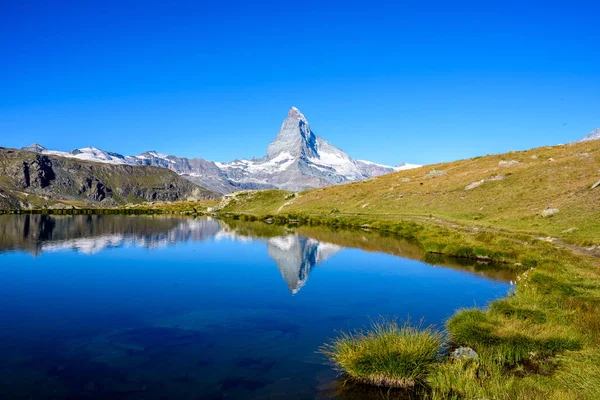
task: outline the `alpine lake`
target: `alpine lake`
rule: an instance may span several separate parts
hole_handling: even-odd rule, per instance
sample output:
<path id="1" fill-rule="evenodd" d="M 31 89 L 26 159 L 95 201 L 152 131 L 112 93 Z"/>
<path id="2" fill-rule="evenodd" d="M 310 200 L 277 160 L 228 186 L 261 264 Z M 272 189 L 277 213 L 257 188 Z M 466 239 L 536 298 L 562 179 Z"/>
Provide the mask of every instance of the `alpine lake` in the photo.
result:
<path id="1" fill-rule="evenodd" d="M 318 349 L 340 333 L 359 329 L 382 317 L 405 319 L 444 329 L 444 322 L 460 308 L 484 307 L 491 301 L 508 295 L 514 275 L 492 265 L 440 258 L 425 254 L 415 245 L 392 236 L 368 231 L 346 231 L 327 228 L 278 226 L 261 222 L 156 216 L 105 216 L 1 215 L 0 224 L 0 399 L 299 399 L 382 399 L 382 389 L 347 384 Z"/>

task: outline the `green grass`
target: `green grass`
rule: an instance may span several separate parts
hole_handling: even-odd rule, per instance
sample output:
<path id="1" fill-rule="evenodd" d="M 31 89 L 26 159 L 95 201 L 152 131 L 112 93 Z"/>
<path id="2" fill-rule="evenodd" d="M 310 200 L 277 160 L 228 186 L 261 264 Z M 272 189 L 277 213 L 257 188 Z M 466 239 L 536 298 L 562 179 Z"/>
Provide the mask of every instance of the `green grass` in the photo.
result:
<path id="1" fill-rule="evenodd" d="M 376 384 L 404 385 L 413 379 L 420 390 L 412 395 L 418 398 L 447 399 L 600 399 L 600 278 L 599 265 L 543 241 L 532 245 L 509 240 L 510 234 L 500 236 L 480 238 L 493 254 L 504 241 L 510 244 L 502 258 L 522 261 L 529 260 L 530 267 L 521 267 L 514 288 L 508 296 L 491 303 L 488 308 L 460 310 L 446 322 L 446 342 L 439 342 L 435 353 L 439 356 L 418 358 L 418 353 L 409 353 L 415 362 L 421 362 L 420 368 L 407 368 L 407 358 L 397 351 L 399 344 L 409 336 L 420 336 L 418 329 L 402 330 L 403 326 L 393 327 L 383 324 L 376 325 L 372 330 L 351 334 L 344 334 L 326 347 L 326 353 L 338 368 L 346 372 L 349 379 Z M 465 246 L 472 247 L 473 236 L 447 228 L 423 226 L 420 230 L 412 229 L 418 244 L 422 240 L 437 249 L 445 244 L 459 250 L 461 242 L 466 241 Z M 442 349 L 468 345 L 477 351 L 479 358 L 474 361 L 454 361 Z M 513 268 L 513 264 L 505 264 L 505 268 Z"/>
<path id="2" fill-rule="evenodd" d="M 440 164 L 389 174 L 364 181 L 306 191 L 293 198 L 285 191 L 263 191 L 257 194 L 234 199 L 223 211 L 259 215 L 354 216 L 393 222 L 412 218 L 435 217 L 469 226 L 487 227 L 556 237 L 580 245 L 600 245 L 600 188 L 590 189 L 600 178 L 600 141 L 590 141 L 475 158 Z M 473 190 L 465 190 L 466 185 L 496 176 L 504 176 L 503 180 L 489 180 Z M 559 214 L 544 218 L 541 214 L 546 207 L 559 208 Z M 499 167 L 501 160 L 516 160 L 522 163 L 511 167 Z M 446 172 L 445 176 L 427 177 L 432 169 Z"/>
<path id="3" fill-rule="evenodd" d="M 347 373 L 353 379 L 361 382 L 379 386 L 407 388 L 422 384 L 426 379 L 436 361 L 442 342 L 442 334 L 429 327 L 424 329 L 419 326 L 412 326 L 407 322 L 399 325 L 396 321 L 383 321 L 373 322 L 371 328 L 350 333 L 343 333 L 336 339 L 329 344 L 322 347 L 321 351 L 329 358 L 336 368 Z"/>

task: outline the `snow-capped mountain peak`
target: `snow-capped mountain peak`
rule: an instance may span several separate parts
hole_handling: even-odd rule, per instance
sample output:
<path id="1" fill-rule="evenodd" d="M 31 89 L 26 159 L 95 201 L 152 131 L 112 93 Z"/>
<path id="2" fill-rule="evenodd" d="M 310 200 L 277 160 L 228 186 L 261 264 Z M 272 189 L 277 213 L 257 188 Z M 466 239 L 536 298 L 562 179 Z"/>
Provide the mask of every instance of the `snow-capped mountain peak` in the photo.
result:
<path id="1" fill-rule="evenodd" d="M 43 146 L 37 143 L 34 143 L 29 146 L 23 147 L 22 150 L 30 151 L 38 153 L 41 153 L 47 149 Z"/>
<path id="2" fill-rule="evenodd" d="M 279 132 L 275 140 L 271 142 L 267 150 L 267 158 L 271 159 L 276 157 L 280 154 L 284 152 L 288 153 L 294 157 L 302 157 L 300 156 L 312 157 L 316 156 L 316 136 L 312 131 L 305 117 L 296 107 L 292 107 L 288 112 L 287 118 L 283 122 Z"/>
<path id="3" fill-rule="evenodd" d="M 125 156 L 92 147 L 81 148 L 70 152 L 50 151 L 36 144 L 23 148 L 26 150 L 95 162 L 136 165 L 147 165 L 170 169 L 197 184 L 207 189 L 222 193 L 227 193 L 245 189 L 261 189 L 276 188 L 297 191 L 355 181 L 418 166 L 411 164 L 404 164 L 394 167 L 361 160 L 355 160 L 343 151 L 314 134 L 304 114 L 297 107 L 292 107 L 288 112 L 274 141 L 269 144 L 266 157 L 250 160 L 244 159 L 231 162 L 213 162 L 198 158 L 191 159 L 163 154 L 156 151 L 148 151 L 136 156 Z"/>
<path id="4" fill-rule="evenodd" d="M 586 136 L 582 139 L 579 141 L 582 142 L 593 140 L 597 140 L 600 139 L 600 128 L 597 128 L 591 132 Z"/>

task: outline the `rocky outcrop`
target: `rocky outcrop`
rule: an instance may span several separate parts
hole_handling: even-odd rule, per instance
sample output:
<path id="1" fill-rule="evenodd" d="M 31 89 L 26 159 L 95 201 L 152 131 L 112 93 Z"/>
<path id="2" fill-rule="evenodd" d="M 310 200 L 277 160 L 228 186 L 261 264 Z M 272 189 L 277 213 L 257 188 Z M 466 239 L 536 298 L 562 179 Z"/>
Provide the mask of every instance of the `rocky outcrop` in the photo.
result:
<path id="1" fill-rule="evenodd" d="M 435 170 L 436 169 L 432 170 L 424 177 L 428 178 L 441 177 L 447 175 L 447 171 Z"/>
<path id="2" fill-rule="evenodd" d="M 459 347 L 452 352 L 450 356 L 454 360 L 460 361 L 465 360 L 475 360 L 479 358 L 479 357 L 475 350 L 469 347 Z"/>
<path id="3" fill-rule="evenodd" d="M 181 177 L 169 170 L 151 167 L 89 162 L 70 158 L 11 149 L 0 149 L 0 208 L 28 208 L 34 205 L 43 205 L 58 200 L 74 200 L 103 205 L 115 205 L 141 201 L 171 201 L 191 199 L 216 199 L 221 196 L 205 189 Z"/>
<path id="4" fill-rule="evenodd" d="M 542 217 L 549 217 L 559 213 L 559 209 L 555 208 L 554 208 L 548 208 L 542 211 Z"/>
<path id="5" fill-rule="evenodd" d="M 516 166 L 521 164 L 522 163 L 516 160 L 510 160 L 508 161 L 504 160 L 500 160 L 498 164 L 499 167 L 509 167 Z"/>

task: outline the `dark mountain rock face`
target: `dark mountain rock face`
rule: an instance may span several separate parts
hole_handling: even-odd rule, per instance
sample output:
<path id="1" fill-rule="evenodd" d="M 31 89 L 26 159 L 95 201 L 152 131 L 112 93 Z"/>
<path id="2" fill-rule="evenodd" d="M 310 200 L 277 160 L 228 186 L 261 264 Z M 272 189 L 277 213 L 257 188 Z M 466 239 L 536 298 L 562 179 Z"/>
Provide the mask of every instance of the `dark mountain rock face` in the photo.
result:
<path id="1" fill-rule="evenodd" d="M 202 188 L 166 169 L 150 167 L 90 162 L 57 156 L 9 149 L 0 149 L 0 208 L 26 208 L 32 205 L 39 205 L 56 200 L 74 200 L 109 206 L 138 201 L 173 201 L 191 199 L 218 199 L 220 195 Z"/>

